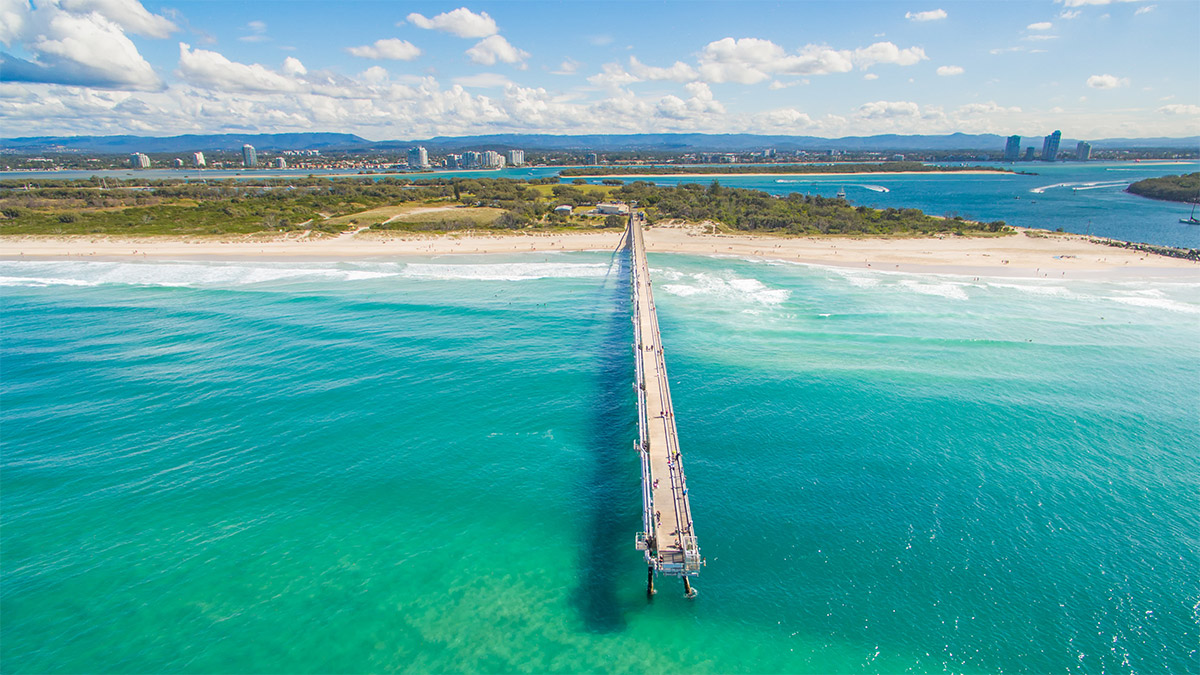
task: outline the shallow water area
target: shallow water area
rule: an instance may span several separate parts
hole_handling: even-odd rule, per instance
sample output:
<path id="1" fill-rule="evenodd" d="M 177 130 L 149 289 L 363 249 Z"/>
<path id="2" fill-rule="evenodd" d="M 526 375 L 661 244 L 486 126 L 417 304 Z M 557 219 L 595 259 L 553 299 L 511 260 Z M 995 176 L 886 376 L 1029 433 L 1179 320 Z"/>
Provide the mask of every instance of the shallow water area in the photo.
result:
<path id="1" fill-rule="evenodd" d="M 622 257 L 598 252 L 364 260 L 352 263 L 300 261 L 0 261 L 3 556 L 0 560 L 0 657 L 4 672 L 287 672 L 648 670 L 701 672 L 1190 671 L 1197 667 L 1200 477 L 1200 286 L 1193 282 L 1020 279 L 898 273 L 674 254 L 650 254 L 651 267 L 700 546 L 708 561 L 693 602 L 665 578 L 649 603 L 633 535 L 640 527 L 628 294 Z"/>

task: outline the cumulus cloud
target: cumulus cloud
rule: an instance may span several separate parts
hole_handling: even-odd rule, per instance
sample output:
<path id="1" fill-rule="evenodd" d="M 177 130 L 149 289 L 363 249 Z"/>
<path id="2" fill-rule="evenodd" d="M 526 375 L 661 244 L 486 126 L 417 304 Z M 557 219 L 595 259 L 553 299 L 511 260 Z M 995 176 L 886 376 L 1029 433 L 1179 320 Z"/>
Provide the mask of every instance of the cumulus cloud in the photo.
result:
<path id="1" fill-rule="evenodd" d="M 1156 112 L 1169 115 L 1177 115 L 1200 116 L 1200 105 L 1186 104 L 1170 104 L 1158 108 Z"/>
<path id="2" fill-rule="evenodd" d="M 1091 88 L 1098 89 L 1113 89 L 1128 86 L 1130 82 L 1128 78 L 1121 78 L 1108 74 L 1090 76 L 1086 81 L 1086 85 Z"/>
<path id="3" fill-rule="evenodd" d="M 1116 2 L 1124 3 L 1139 2 L 1144 0 L 1055 0 L 1056 3 L 1060 3 L 1067 7 L 1076 7 L 1090 5 L 1107 5 Z"/>
<path id="4" fill-rule="evenodd" d="M 125 30 L 152 36 L 165 36 L 177 28 L 172 22 L 148 12 L 137 2 L 114 0 L 94 0 L 39 4 L 35 9 L 23 1 L 0 3 L 0 38 L 6 45 L 19 44 L 32 55 L 30 61 L 0 51 L 0 81 L 37 82 L 97 87 L 151 90 L 161 88 L 162 82 L 125 33 Z"/>
<path id="5" fill-rule="evenodd" d="M 552 74 L 561 75 L 572 75 L 577 72 L 582 64 L 576 60 L 569 58 L 564 59 L 557 70 L 551 71 Z"/>
<path id="6" fill-rule="evenodd" d="M 502 35 L 493 35 L 482 40 L 474 46 L 465 52 L 473 62 L 485 65 L 493 65 L 499 62 L 518 65 L 524 68 L 524 60 L 528 58 L 530 54 L 511 45 Z"/>
<path id="7" fill-rule="evenodd" d="M 149 13 L 138 0 L 60 0 L 60 7 L 68 12 L 85 13 L 95 12 L 105 17 L 127 31 L 147 37 L 163 39 L 179 29 L 173 22 L 162 16 Z"/>
<path id="8" fill-rule="evenodd" d="M 296 78 L 283 75 L 259 64 L 244 64 L 231 61 L 218 52 L 200 49 L 192 49 L 187 43 L 180 43 L 180 55 L 178 75 L 185 80 L 198 86 L 225 91 L 254 92 L 297 92 L 302 88 Z M 288 66 L 293 74 L 304 68 L 299 61 L 289 57 L 293 63 Z"/>
<path id="9" fill-rule="evenodd" d="M 1135 16 L 1149 13 L 1153 11 L 1157 8 L 1157 5 L 1148 5 L 1138 8 L 1134 13 Z"/>
<path id="10" fill-rule="evenodd" d="M 948 15 L 943 9 L 937 9 L 933 10 L 916 12 L 906 12 L 905 18 L 911 21 L 921 22 L 925 22 L 946 19 Z"/>
<path id="11" fill-rule="evenodd" d="M 857 109 L 857 116 L 864 119 L 879 119 L 912 118 L 920 115 L 920 109 L 917 103 L 909 101 L 876 101 L 863 104 Z"/>
<path id="12" fill-rule="evenodd" d="M 671 67 L 657 67 L 645 65 L 638 61 L 635 57 L 631 56 L 629 60 L 630 65 L 629 72 L 640 80 L 648 80 L 652 81 L 665 80 L 684 82 L 689 82 L 697 79 L 698 75 L 697 70 L 677 60 Z"/>
<path id="13" fill-rule="evenodd" d="M 1051 22 L 1035 22 L 1037 23 L 1032 23 L 1027 26 L 1027 30 L 1041 31 L 1051 30 L 1053 26 Z"/>
<path id="14" fill-rule="evenodd" d="M 965 71 L 962 67 L 954 65 L 950 65 L 946 66 L 941 66 L 937 68 L 936 73 L 940 76 L 951 76 L 960 75 Z"/>
<path id="15" fill-rule="evenodd" d="M 877 64 L 893 64 L 903 66 L 910 66 L 928 58 L 922 48 L 916 47 L 901 49 L 891 42 L 878 42 L 867 47 L 854 50 L 852 60 L 861 69 L 866 69 Z"/>
<path id="16" fill-rule="evenodd" d="M 388 59 L 393 60 L 410 61 L 415 59 L 421 55 L 421 50 L 410 42 L 395 38 L 381 39 L 370 45 L 350 47 L 345 50 L 356 57 L 380 60 Z"/>
<path id="17" fill-rule="evenodd" d="M 865 70 L 879 64 L 909 66 L 928 58 L 921 47 L 901 48 L 890 42 L 878 42 L 866 47 L 850 50 L 839 50 L 823 45 L 806 45 L 793 54 L 788 54 L 780 47 L 769 41 L 751 38 L 736 40 L 725 38 L 707 46 L 701 55 L 699 73 L 709 82 L 729 81 L 750 84 L 761 81 L 774 74 L 817 75 L 848 72 L 855 67 Z"/>
<path id="18" fill-rule="evenodd" d="M 457 9 L 428 18 L 418 13 L 410 13 L 407 17 L 408 22 L 420 28 L 442 31 L 464 38 L 484 38 L 498 34 L 498 27 L 494 20 L 485 12 L 475 13 L 464 7 Z"/>
<path id="19" fill-rule="evenodd" d="M 963 105 L 956 110 L 957 114 L 970 116 L 979 115 L 992 115 L 1008 113 L 1021 113 L 1021 108 L 1016 106 L 1010 107 L 1003 107 L 993 101 L 985 103 L 974 103 Z"/>
<path id="20" fill-rule="evenodd" d="M 863 77 L 864 80 L 871 81 L 876 80 L 880 77 L 874 73 L 866 73 Z"/>
<path id="21" fill-rule="evenodd" d="M 501 74 L 495 73 L 479 73 L 470 75 L 454 78 L 453 82 L 464 87 L 471 88 L 502 88 L 514 84 L 509 78 Z"/>

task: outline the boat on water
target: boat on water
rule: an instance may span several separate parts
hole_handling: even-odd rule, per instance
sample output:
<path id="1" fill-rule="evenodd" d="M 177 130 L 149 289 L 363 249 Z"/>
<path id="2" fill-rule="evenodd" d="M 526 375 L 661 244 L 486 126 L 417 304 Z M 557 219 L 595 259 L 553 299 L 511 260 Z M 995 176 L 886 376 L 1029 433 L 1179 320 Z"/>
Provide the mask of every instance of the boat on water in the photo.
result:
<path id="1" fill-rule="evenodd" d="M 1181 218 L 1180 221 L 1182 223 L 1194 225 L 1200 225 L 1200 218 L 1197 218 L 1195 213 L 1197 204 L 1193 203 L 1192 211 L 1188 218 Z"/>
<path id="2" fill-rule="evenodd" d="M 846 195 L 846 193 L 844 187 L 840 188 L 838 192 L 836 193 L 836 197 L 841 199 L 845 199 Z"/>

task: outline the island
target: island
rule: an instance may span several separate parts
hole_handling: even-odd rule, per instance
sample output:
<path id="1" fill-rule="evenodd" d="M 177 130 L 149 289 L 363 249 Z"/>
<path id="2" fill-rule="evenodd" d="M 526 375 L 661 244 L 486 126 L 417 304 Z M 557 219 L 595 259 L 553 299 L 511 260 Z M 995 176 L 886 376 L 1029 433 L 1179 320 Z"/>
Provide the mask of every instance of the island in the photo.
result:
<path id="1" fill-rule="evenodd" d="M 1200 202 L 1200 172 L 1180 175 L 1171 175 L 1141 180 L 1129 185 L 1126 191 L 1140 196 L 1158 200 L 1192 203 Z"/>

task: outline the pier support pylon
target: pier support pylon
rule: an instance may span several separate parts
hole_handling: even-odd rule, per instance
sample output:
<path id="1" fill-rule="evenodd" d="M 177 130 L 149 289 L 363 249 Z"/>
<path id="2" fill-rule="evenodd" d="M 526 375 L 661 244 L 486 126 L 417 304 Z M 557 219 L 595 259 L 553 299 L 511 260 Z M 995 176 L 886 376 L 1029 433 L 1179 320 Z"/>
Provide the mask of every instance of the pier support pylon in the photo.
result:
<path id="1" fill-rule="evenodd" d="M 653 566 L 648 567 L 647 592 L 647 597 L 653 597 L 656 593 L 654 586 L 654 582 L 655 570 Z"/>
<path id="2" fill-rule="evenodd" d="M 691 587 L 688 577 L 684 576 L 683 581 L 685 592 L 685 597 L 691 599 L 689 598 L 694 598 L 697 594 L 696 590 Z"/>

